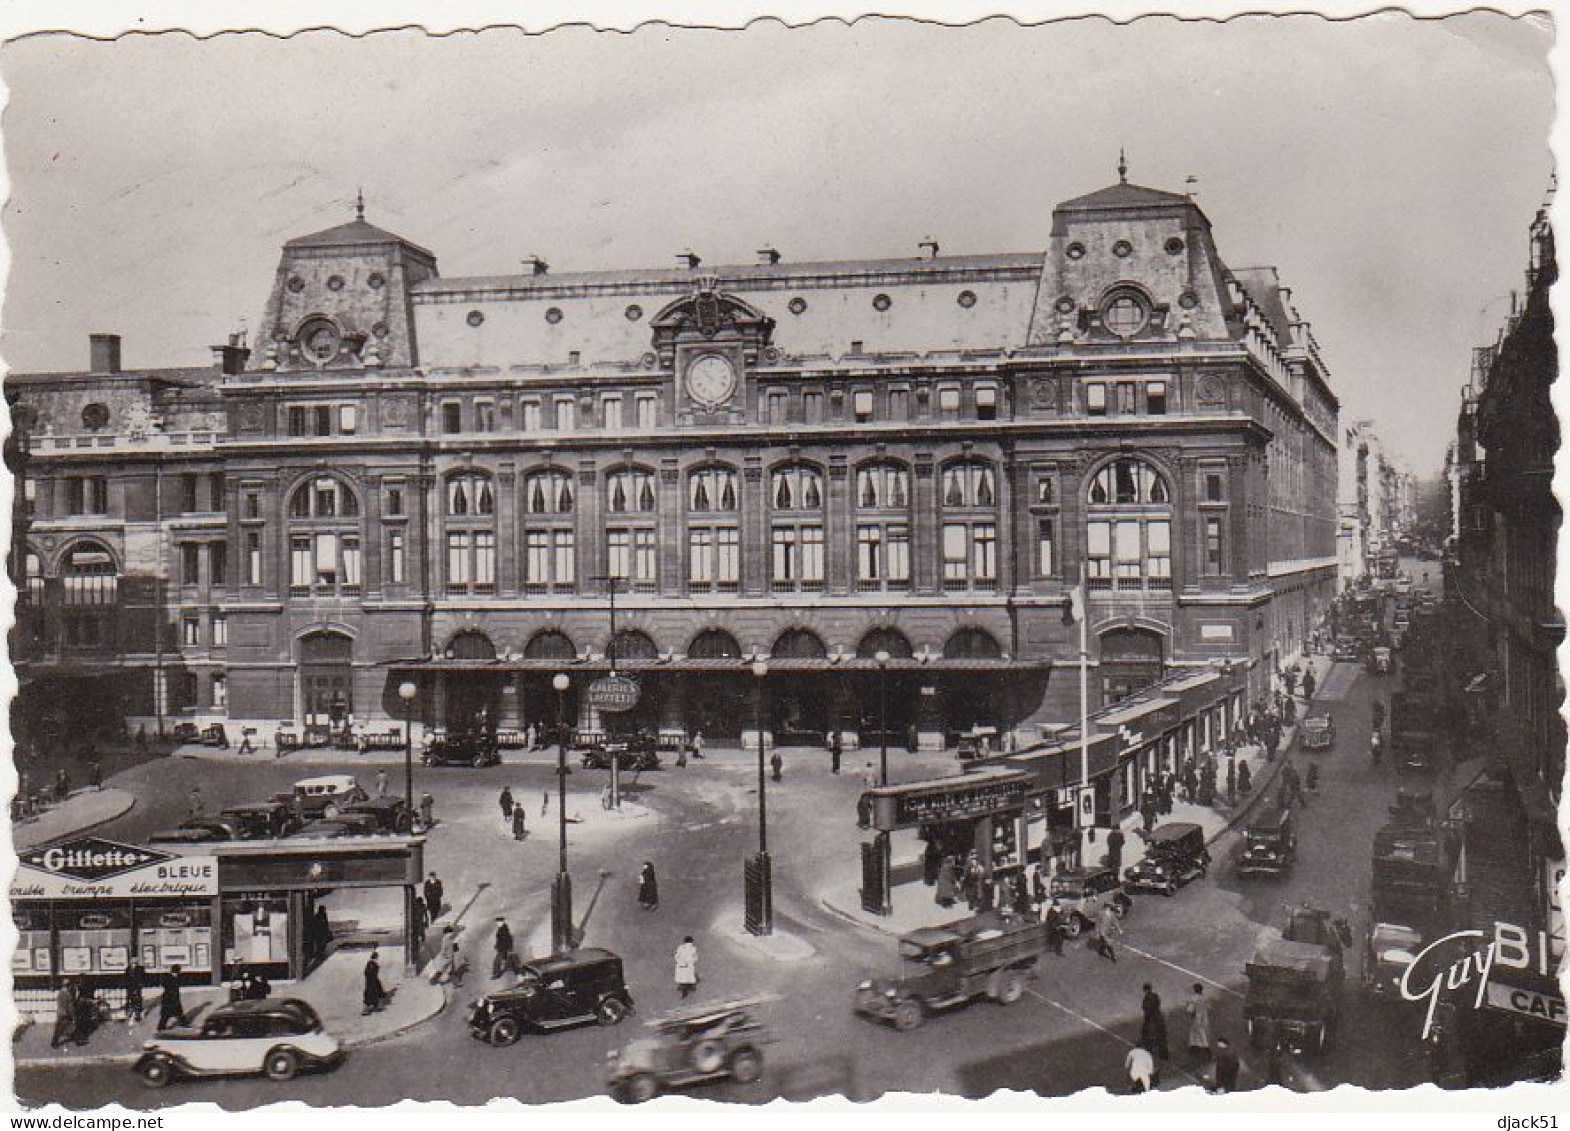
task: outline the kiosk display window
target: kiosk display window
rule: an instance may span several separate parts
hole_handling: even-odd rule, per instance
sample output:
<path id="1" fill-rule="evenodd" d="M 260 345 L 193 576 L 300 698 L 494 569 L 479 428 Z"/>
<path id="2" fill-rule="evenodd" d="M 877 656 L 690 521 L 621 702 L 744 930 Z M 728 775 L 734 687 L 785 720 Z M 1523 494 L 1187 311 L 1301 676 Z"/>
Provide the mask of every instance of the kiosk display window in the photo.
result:
<path id="1" fill-rule="evenodd" d="M 62 973 L 80 975 L 121 972 L 126 968 L 128 952 L 132 941 L 131 911 L 128 904 L 102 902 L 80 907 L 59 906 L 55 912 L 60 948 L 60 969 Z"/>
<path id="2" fill-rule="evenodd" d="M 14 921 L 19 933 L 18 945 L 12 955 L 11 967 L 14 974 L 35 974 L 48 975 L 53 973 L 51 957 L 49 919 L 47 910 L 17 906 L 14 910 Z"/>
<path id="3" fill-rule="evenodd" d="M 226 897 L 224 903 L 224 958 L 227 966 L 236 963 L 257 964 L 287 964 L 289 960 L 289 922 L 287 896 L 272 894 L 246 894 L 236 897 Z"/>
<path id="4" fill-rule="evenodd" d="M 138 906 L 136 915 L 137 943 L 142 963 L 150 973 L 166 971 L 176 964 L 187 970 L 201 970 L 211 968 L 211 914 L 208 906 Z"/>

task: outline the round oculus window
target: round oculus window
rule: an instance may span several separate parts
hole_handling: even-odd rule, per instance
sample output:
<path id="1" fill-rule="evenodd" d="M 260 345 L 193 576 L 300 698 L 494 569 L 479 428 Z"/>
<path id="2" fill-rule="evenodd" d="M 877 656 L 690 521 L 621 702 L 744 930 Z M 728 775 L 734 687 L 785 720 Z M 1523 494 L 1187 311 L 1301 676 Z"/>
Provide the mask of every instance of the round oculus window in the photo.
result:
<path id="1" fill-rule="evenodd" d="M 1139 297 L 1129 294 L 1121 294 L 1112 298 L 1102 310 L 1102 321 L 1108 330 L 1119 337 L 1126 338 L 1132 337 L 1145 327 L 1149 317 L 1149 309 Z"/>
<path id="2" fill-rule="evenodd" d="M 1068 296 L 1062 296 L 1056 302 L 1055 306 L 1057 311 L 1064 314 L 1068 314 L 1073 313 L 1076 308 L 1074 299 Z"/>
<path id="3" fill-rule="evenodd" d="M 341 341 L 338 331 L 331 323 L 320 320 L 308 323 L 301 332 L 299 340 L 301 350 L 310 359 L 319 363 L 331 361 L 338 353 Z"/>
<path id="4" fill-rule="evenodd" d="M 328 278 L 326 284 L 329 289 L 336 292 L 342 290 L 346 284 L 344 280 L 341 276 L 333 275 Z"/>
<path id="5" fill-rule="evenodd" d="M 379 339 L 385 339 L 390 334 L 390 329 L 385 322 L 379 322 L 372 326 L 372 334 Z"/>
<path id="6" fill-rule="evenodd" d="M 1184 250 L 1186 245 L 1182 238 L 1178 237 L 1171 237 L 1165 242 L 1164 246 L 1167 253 L 1174 256 L 1181 254 Z"/>
<path id="7" fill-rule="evenodd" d="M 81 412 L 81 421 L 84 427 L 90 430 L 96 430 L 104 428 L 109 420 L 109 409 L 105 404 L 97 402 L 86 404 Z"/>
<path id="8" fill-rule="evenodd" d="M 371 289 L 378 290 L 382 288 L 385 284 L 385 278 L 380 272 L 374 272 L 367 278 L 367 284 Z"/>
<path id="9" fill-rule="evenodd" d="M 470 310 L 466 317 L 467 324 L 472 327 L 477 327 L 483 324 L 485 320 L 485 316 L 483 312 L 479 310 Z"/>
<path id="10" fill-rule="evenodd" d="M 800 316 L 807 308 L 807 301 L 803 298 L 799 296 L 792 298 L 788 304 L 788 308 L 792 314 Z"/>
<path id="11" fill-rule="evenodd" d="M 1186 290 L 1179 296 L 1179 304 L 1183 309 L 1190 310 L 1196 308 L 1199 304 L 1199 299 L 1196 293 L 1191 290 Z"/>
<path id="12" fill-rule="evenodd" d="M 296 275 L 291 277 L 287 283 L 287 289 L 292 293 L 299 293 L 305 289 L 305 281 L 301 277 Z"/>
<path id="13" fill-rule="evenodd" d="M 965 290 L 960 293 L 957 298 L 957 303 L 961 308 L 968 309 L 974 307 L 977 301 L 977 296 L 973 291 Z"/>
<path id="14" fill-rule="evenodd" d="M 560 308 L 552 307 L 545 312 L 545 320 L 550 324 L 554 325 L 560 323 L 563 319 L 564 315 Z"/>
<path id="15" fill-rule="evenodd" d="M 1128 257 L 1132 252 L 1132 245 L 1126 240 L 1120 240 L 1114 243 L 1112 250 L 1114 255 L 1121 258 Z"/>
<path id="16" fill-rule="evenodd" d="M 880 293 L 873 298 L 873 305 L 875 309 L 881 312 L 889 309 L 891 305 L 891 298 L 886 294 Z"/>
<path id="17" fill-rule="evenodd" d="M 643 308 L 635 303 L 627 306 L 624 312 L 626 319 L 633 322 L 639 321 L 643 316 Z"/>
<path id="18" fill-rule="evenodd" d="M 1066 256 L 1072 260 L 1078 260 L 1084 257 L 1086 250 L 1083 244 L 1078 242 L 1073 242 L 1068 245 L 1065 250 Z"/>

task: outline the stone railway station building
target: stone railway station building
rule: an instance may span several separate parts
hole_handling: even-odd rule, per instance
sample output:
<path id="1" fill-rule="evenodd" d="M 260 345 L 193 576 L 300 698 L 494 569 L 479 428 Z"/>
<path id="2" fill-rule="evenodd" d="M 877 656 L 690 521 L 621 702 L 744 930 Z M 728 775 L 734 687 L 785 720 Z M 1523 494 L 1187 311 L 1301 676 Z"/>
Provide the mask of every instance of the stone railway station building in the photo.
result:
<path id="1" fill-rule="evenodd" d="M 95 334 L 87 372 L 11 375 L 6 388 L 26 456 L 15 649 L 23 682 L 20 728 L 69 728 L 91 717 L 227 720 L 263 727 L 350 713 L 365 725 L 403 718 L 397 685 L 415 679 L 419 718 L 457 726 L 481 709 L 508 728 L 555 719 L 551 676 L 565 670 L 577 688 L 614 664 L 644 688 L 631 722 L 733 736 L 751 724 L 754 659 L 767 657 L 767 724 L 778 738 L 873 727 L 886 689 L 889 731 L 930 741 L 973 725 L 1032 728 L 1078 717 L 1079 629 L 1067 619 L 1070 591 L 1084 576 L 1094 706 L 1191 668 L 1242 667 L 1256 696 L 1298 648 L 1335 589 L 1337 403 L 1314 337 L 1273 268 L 1228 268 L 1194 199 L 1122 182 L 1056 206 L 1043 250 L 947 257 L 930 241 L 916 258 L 793 263 L 767 248 L 752 265 L 561 273 L 536 260 L 522 276 L 442 278 L 433 253 L 358 218 L 285 243 L 253 338 L 216 347 L 212 369 L 122 370 L 118 337 Z"/>

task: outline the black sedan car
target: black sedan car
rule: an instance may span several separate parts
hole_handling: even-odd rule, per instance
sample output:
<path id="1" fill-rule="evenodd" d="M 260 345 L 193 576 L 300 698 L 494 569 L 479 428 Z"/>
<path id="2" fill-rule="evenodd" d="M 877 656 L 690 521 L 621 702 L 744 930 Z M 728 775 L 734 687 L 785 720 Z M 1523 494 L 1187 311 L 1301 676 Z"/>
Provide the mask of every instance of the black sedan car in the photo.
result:
<path id="1" fill-rule="evenodd" d="M 499 1048 L 515 1043 L 524 1031 L 544 1032 L 591 1022 L 606 1026 L 616 1025 L 633 1011 L 633 1000 L 625 985 L 621 958 L 605 949 L 586 948 L 527 961 L 520 965 L 518 979 L 512 986 L 486 995 L 472 1004 L 469 1019 L 470 1034 Z"/>
<path id="2" fill-rule="evenodd" d="M 587 769 L 610 769 L 614 757 L 622 770 L 638 771 L 659 769 L 661 764 L 658 754 L 657 739 L 649 733 L 612 737 L 588 747 L 582 754 L 582 764 Z"/>

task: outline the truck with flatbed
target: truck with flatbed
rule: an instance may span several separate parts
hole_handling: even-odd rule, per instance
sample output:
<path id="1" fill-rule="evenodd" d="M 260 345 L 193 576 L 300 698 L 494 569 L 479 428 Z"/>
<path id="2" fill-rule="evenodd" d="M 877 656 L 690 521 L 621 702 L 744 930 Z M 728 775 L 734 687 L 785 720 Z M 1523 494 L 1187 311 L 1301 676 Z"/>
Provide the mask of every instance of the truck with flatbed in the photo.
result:
<path id="1" fill-rule="evenodd" d="M 1328 911 L 1306 905 L 1289 909 L 1285 930 L 1268 930 L 1261 934 L 1253 956 L 1245 968 L 1248 984 L 1243 1007 L 1248 1037 L 1255 1046 L 1287 1045 L 1296 1052 L 1316 1053 L 1322 1051 L 1339 1019 L 1345 971 L 1343 953 L 1351 941 L 1351 930 L 1344 920 L 1332 917 Z"/>

